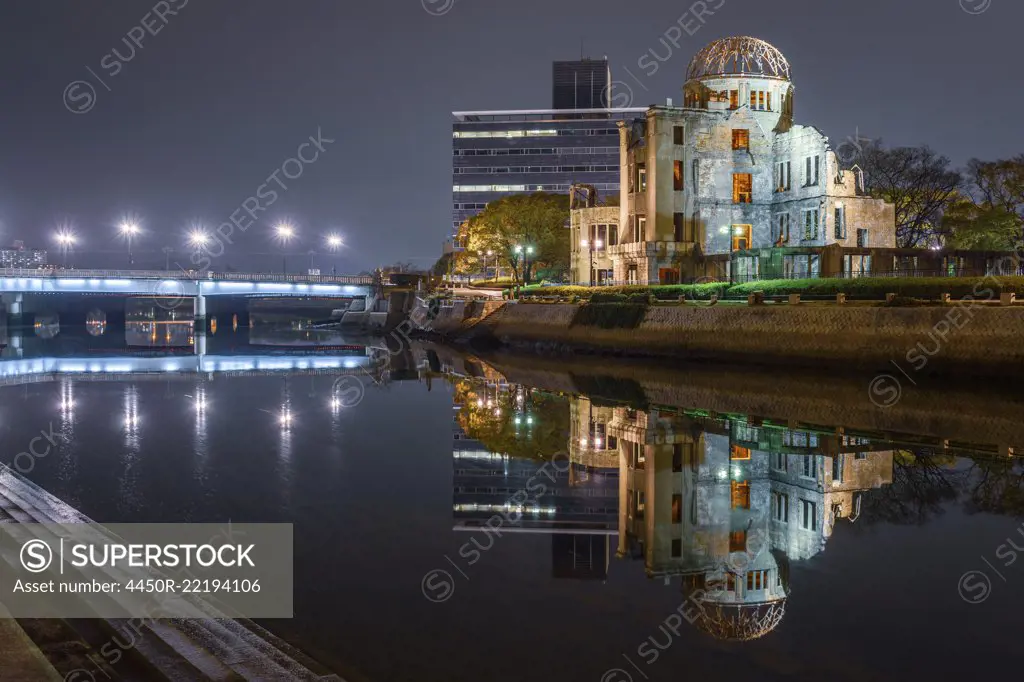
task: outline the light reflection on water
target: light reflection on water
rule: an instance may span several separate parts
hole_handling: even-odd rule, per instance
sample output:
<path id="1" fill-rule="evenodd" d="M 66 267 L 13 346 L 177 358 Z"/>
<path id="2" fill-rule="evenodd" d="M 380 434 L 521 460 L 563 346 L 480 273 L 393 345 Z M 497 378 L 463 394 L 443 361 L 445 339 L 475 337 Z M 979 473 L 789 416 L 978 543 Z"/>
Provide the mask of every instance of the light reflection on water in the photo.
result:
<path id="1" fill-rule="evenodd" d="M 206 349 L 217 363 L 186 368 L 195 355 L 136 356 L 129 352 L 80 350 L 81 373 L 69 358 L 24 357 L 6 362 L 42 362 L 43 369 L 5 375 L 34 383 L 0 388 L 0 420 L 11 426 L 3 440 L 18 444 L 52 419 L 65 442 L 29 476 L 98 521 L 282 521 L 296 524 L 296 619 L 270 628 L 371 679 L 500 680 L 598 680 L 627 654 L 653 679 L 667 679 L 683 670 L 771 678 L 765 660 L 786 660 L 787 674 L 844 678 L 842 651 L 885 651 L 884 642 L 910 643 L 904 655 L 921 674 L 942 677 L 975 669 L 986 655 L 1011 651 L 1013 629 L 1005 627 L 1024 595 L 1024 579 L 995 585 L 1001 598 L 970 605 L 957 595 L 957 578 L 1019 524 L 1021 471 L 1016 459 L 999 459 L 980 432 L 978 448 L 913 445 L 910 433 L 891 438 L 843 424 L 805 425 L 764 415 L 716 414 L 692 405 L 652 405 L 620 382 L 582 380 L 580 367 L 532 384 L 511 383 L 485 366 L 454 373 L 451 358 L 393 355 L 378 372 L 367 347 L 341 337 L 314 354 L 306 336 L 258 335 L 237 341 L 224 328 Z M 944 634 L 944 624 L 969 617 L 981 652 L 944 651 L 941 664 L 914 649 Z M 684 601 L 704 593 L 703 614 L 667 639 L 662 624 Z M 455 589 L 441 605 L 424 598 L 421 578 L 435 567 L 451 572 Z M 345 369 L 364 379 L 366 391 L 355 404 L 337 402 L 335 381 Z M 900 677 L 905 664 L 865 653 L 858 671 L 877 678 Z M 651 665 L 640 647 L 654 635 L 665 646 Z M 491 647 L 466 647 L 482 630 L 502 633 Z M 565 389 L 567 377 L 602 388 L 587 396 Z M 567 463 L 549 479 L 536 477 L 556 454 Z M 806 645 L 827 630 L 830 647 Z M 93 362 L 108 362 L 107 372 L 87 372 Z M 159 371 L 161 361 L 180 363 L 175 372 Z M 403 641 L 403 656 L 392 656 L 394 641 Z M 589 652 L 566 660 L 565 651 Z"/>

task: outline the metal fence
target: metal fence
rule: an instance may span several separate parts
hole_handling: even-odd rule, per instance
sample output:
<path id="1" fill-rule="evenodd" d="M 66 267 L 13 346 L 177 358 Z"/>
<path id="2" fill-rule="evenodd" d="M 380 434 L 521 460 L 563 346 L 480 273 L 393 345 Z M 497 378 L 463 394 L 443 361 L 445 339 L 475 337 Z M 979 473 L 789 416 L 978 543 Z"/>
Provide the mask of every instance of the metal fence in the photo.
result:
<path id="1" fill-rule="evenodd" d="M 75 278 L 138 279 L 182 280 L 232 281 L 292 283 L 371 285 L 375 282 L 374 276 L 316 275 L 261 273 L 222 273 L 191 271 L 125 270 L 42 268 L 35 269 L 13 268 L 0 269 L 0 277 L 50 277 Z"/>

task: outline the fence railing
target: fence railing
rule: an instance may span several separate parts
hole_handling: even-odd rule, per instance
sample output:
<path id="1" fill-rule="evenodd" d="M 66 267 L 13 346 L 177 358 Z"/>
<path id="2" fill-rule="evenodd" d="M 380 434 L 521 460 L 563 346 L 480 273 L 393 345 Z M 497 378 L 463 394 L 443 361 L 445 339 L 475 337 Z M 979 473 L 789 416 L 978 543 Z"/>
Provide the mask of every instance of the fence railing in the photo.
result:
<path id="1" fill-rule="evenodd" d="M 39 277 L 131 279 L 237 281 L 295 283 L 370 285 L 375 281 L 373 276 L 279 274 L 271 273 L 223 273 L 192 271 L 128 270 L 84 269 L 45 268 L 32 269 L 18 268 L 0 268 L 0 277 Z"/>

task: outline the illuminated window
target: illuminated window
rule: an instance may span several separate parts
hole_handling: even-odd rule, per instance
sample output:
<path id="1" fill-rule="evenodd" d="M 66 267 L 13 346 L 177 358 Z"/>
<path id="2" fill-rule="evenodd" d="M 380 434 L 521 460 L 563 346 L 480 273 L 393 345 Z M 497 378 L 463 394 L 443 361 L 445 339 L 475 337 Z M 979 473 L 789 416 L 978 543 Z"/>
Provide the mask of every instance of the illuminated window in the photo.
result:
<path id="1" fill-rule="evenodd" d="M 766 95 L 766 107 L 768 111 L 772 111 L 772 96 L 771 92 L 767 92 Z"/>
<path id="2" fill-rule="evenodd" d="M 759 570 L 757 571 L 752 571 L 747 573 L 747 589 L 750 591 L 758 591 L 766 589 L 768 586 L 768 582 L 769 572 L 766 570 Z"/>
<path id="3" fill-rule="evenodd" d="M 729 95 L 730 109 L 738 109 L 739 105 L 739 90 L 730 90 Z"/>
<path id="4" fill-rule="evenodd" d="M 745 530 L 741 530 L 737 531 L 730 532 L 730 544 L 729 549 L 730 553 L 737 552 L 742 552 L 746 551 L 746 544 L 747 534 Z"/>
<path id="5" fill-rule="evenodd" d="M 680 524 L 682 521 L 682 497 L 679 493 L 672 496 L 672 524 Z"/>
<path id="6" fill-rule="evenodd" d="M 750 509 L 750 484 L 746 482 L 741 483 L 734 480 L 731 484 L 731 503 L 732 509 Z"/>
<path id="7" fill-rule="evenodd" d="M 732 132 L 732 144 L 733 150 L 749 150 L 749 130 L 745 129 L 734 129 Z"/>
<path id="8" fill-rule="evenodd" d="M 738 173 L 733 175 L 733 199 L 734 203 L 752 203 L 752 175 L 748 173 Z"/>
<path id="9" fill-rule="evenodd" d="M 751 248 L 751 232 L 752 226 L 748 225 L 734 225 L 732 228 L 732 251 L 744 251 Z"/>
<path id="10" fill-rule="evenodd" d="M 750 107 L 753 111 L 757 109 L 757 91 L 751 90 L 750 95 Z"/>
<path id="11" fill-rule="evenodd" d="M 758 110 L 765 110 L 765 91 L 758 91 Z"/>
<path id="12" fill-rule="evenodd" d="M 730 449 L 730 460 L 749 460 L 751 457 L 751 453 L 750 449 L 742 447 L 733 444 Z"/>
<path id="13" fill-rule="evenodd" d="M 634 519 L 643 519 L 645 510 L 645 495 L 643 491 L 636 491 L 634 497 Z"/>
<path id="14" fill-rule="evenodd" d="M 673 162 L 673 179 L 674 191 L 682 191 L 684 188 L 684 182 L 683 163 L 680 159 Z"/>

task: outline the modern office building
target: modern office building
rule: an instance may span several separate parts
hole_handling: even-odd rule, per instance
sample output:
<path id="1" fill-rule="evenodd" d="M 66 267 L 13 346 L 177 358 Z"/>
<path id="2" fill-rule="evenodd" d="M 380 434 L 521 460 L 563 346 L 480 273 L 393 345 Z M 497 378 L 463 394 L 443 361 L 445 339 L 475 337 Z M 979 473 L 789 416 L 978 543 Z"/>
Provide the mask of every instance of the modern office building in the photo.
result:
<path id="1" fill-rule="evenodd" d="M 553 63 L 553 85 L 552 108 L 561 110 L 572 109 L 590 109 L 605 108 L 610 105 L 610 91 L 611 77 L 608 59 L 595 60 L 583 59 L 578 61 L 557 61 Z"/>
<path id="2" fill-rule="evenodd" d="M 23 242 L 17 241 L 8 248 L 0 249 L 0 268 L 20 268 L 33 269 L 45 267 L 47 264 L 47 251 L 40 249 L 26 249 Z"/>
<path id="3" fill-rule="evenodd" d="M 490 202 L 509 195 L 538 192 L 567 193 L 574 183 L 594 185 L 601 198 L 618 195 L 620 178 L 618 125 L 647 111 L 643 108 L 453 112 L 453 233 L 469 218 L 477 214 Z"/>

